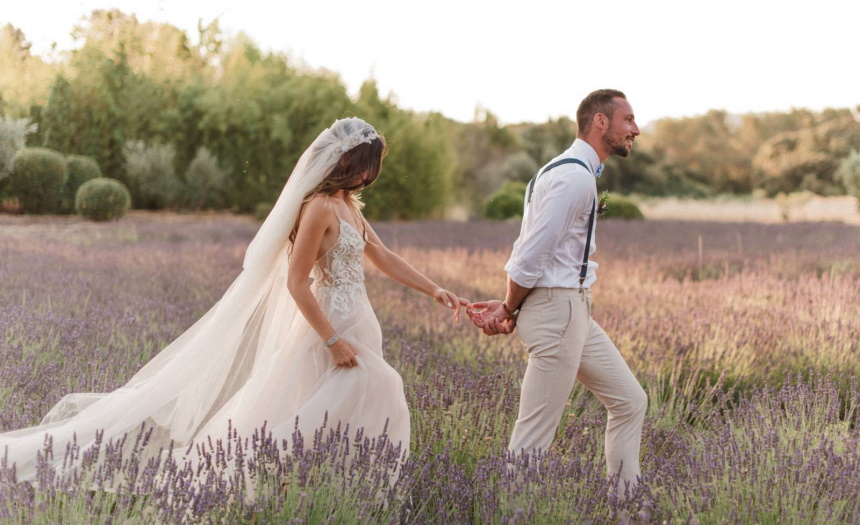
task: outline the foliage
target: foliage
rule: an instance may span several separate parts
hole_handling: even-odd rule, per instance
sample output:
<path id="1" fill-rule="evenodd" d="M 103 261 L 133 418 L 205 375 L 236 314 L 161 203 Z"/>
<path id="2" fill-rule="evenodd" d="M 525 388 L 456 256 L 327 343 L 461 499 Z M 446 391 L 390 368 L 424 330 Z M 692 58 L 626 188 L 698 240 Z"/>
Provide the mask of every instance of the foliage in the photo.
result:
<path id="1" fill-rule="evenodd" d="M 518 181 L 527 183 L 537 173 L 541 166 L 529 155 L 524 150 L 510 155 L 505 159 L 505 168 L 501 175 L 507 180 Z"/>
<path id="2" fill-rule="evenodd" d="M 702 116 L 683 119 L 663 119 L 656 122 L 654 131 L 650 141 L 645 141 L 652 143 L 656 154 L 670 164 L 681 166 L 688 170 L 693 180 L 707 184 L 716 192 L 743 192 L 751 190 L 748 161 L 744 165 L 744 157 L 738 150 L 738 140 L 734 132 L 734 123 L 731 116 L 724 111 L 713 110 Z"/>
<path id="3" fill-rule="evenodd" d="M 18 119 L 5 116 L 0 116 L 0 194 L 9 181 L 9 174 L 12 170 L 13 160 L 15 156 L 25 145 L 27 135 L 34 133 L 38 127 L 27 118 Z"/>
<path id="4" fill-rule="evenodd" d="M 457 189 L 455 199 L 458 203 L 466 205 L 473 210 L 480 211 L 486 198 L 500 187 L 508 178 L 505 173 L 505 160 L 511 155 L 517 153 L 519 140 L 515 129 L 500 124 L 497 118 L 492 112 L 484 110 L 477 113 L 474 121 L 470 123 L 449 125 L 447 131 L 447 135 L 453 137 L 454 148 L 456 155 L 456 165 L 454 171 L 454 187 Z"/>
<path id="5" fill-rule="evenodd" d="M 58 152 L 44 148 L 24 148 L 17 153 L 13 159 L 8 192 L 19 199 L 22 210 L 26 213 L 53 213 L 57 211 L 67 177 L 65 159 Z"/>
<path id="6" fill-rule="evenodd" d="M 345 114 L 351 103 L 344 87 L 334 75 L 324 72 L 300 72 L 289 65 L 284 57 L 279 55 L 264 55 L 246 38 L 240 38 L 222 47 L 223 73 L 216 82 L 195 81 L 179 89 L 175 106 L 164 114 L 162 126 L 168 131 L 167 140 L 176 145 L 178 165 L 188 165 L 202 144 L 219 159 L 219 163 L 230 175 L 228 202 L 243 211 L 251 211 L 258 202 L 275 200 L 299 157 L 320 131 Z"/>
<path id="7" fill-rule="evenodd" d="M 356 105 L 357 115 L 372 123 L 380 133 L 384 135 L 389 145 L 389 154 L 384 162 L 381 175 L 373 185 L 362 193 L 362 198 L 366 204 L 365 212 L 370 219 L 411 219 L 425 217 L 436 211 L 441 211 L 447 203 L 452 173 L 454 169 L 452 149 L 449 138 L 444 134 L 441 118 L 437 115 L 418 116 L 396 108 L 380 98 L 375 83 L 367 82 L 362 86 Z"/>
<path id="8" fill-rule="evenodd" d="M 528 124 L 519 126 L 519 132 L 524 151 L 534 160 L 537 165 L 543 166 L 570 146 L 576 137 L 577 129 L 576 122 L 567 117 L 561 117 L 557 119 L 549 119 L 546 123 L 538 124 Z"/>
<path id="9" fill-rule="evenodd" d="M 71 74 L 68 79 L 59 76 L 53 86 L 48 104 L 41 112 L 43 145 L 53 144 L 63 152 L 86 155 L 95 159 L 104 172 L 122 176 L 124 160 L 122 154 L 122 146 L 131 130 L 130 124 L 148 120 L 144 117 L 139 121 L 126 118 L 134 114 L 133 108 L 145 107 L 152 96 L 126 96 L 125 92 L 133 86 L 146 85 L 145 79 L 135 76 L 130 70 L 124 53 L 120 49 L 114 55 L 104 55 L 85 45 L 73 53 L 70 65 Z"/>
<path id="10" fill-rule="evenodd" d="M 78 155 L 70 155 L 66 157 L 66 166 L 67 178 L 59 210 L 62 213 L 70 213 L 74 212 L 76 196 L 80 186 L 91 179 L 102 177 L 101 171 L 95 160 L 89 157 Z"/>
<path id="11" fill-rule="evenodd" d="M 170 24 L 138 20 L 136 16 L 113 10 L 96 10 L 72 29 L 77 49 L 67 54 L 52 53 L 46 60 L 32 54 L 24 33 L 9 24 L 0 29 L 0 115 L 28 119 L 39 128 L 27 136 L 27 144 L 93 157 L 104 172 L 128 185 L 137 207 L 226 207 L 250 213 L 259 202 L 274 202 L 299 157 L 317 134 L 337 118 L 356 115 L 367 119 L 389 137 L 392 149 L 379 183 L 365 194 L 369 216 L 383 218 L 440 217 L 450 205 L 480 216 L 486 199 L 509 180 L 527 181 L 539 167 L 568 148 L 576 136 L 577 124 L 566 115 L 539 123 L 503 124 L 489 109 L 478 107 L 471 122 L 458 122 L 436 114 L 424 115 L 399 107 L 394 94 L 380 97 L 372 80 L 352 98 L 342 80 L 332 72 L 313 69 L 286 54 L 262 52 L 245 34 L 230 36 L 222 32 L 217 19 L 199 24 L 198 33 L 190 36 Z M 697 116 L 642 123 L 642 133 L 628 158 L 610 158 L 598 188 L 618 193 L 664 196 L 706 197 L 722 193 L 748 194 L 761 188 L 771 195 L 801 191 L 832 195 L 848 191 L 835 172 L 841 160 L 858 147 L 856 115 L 849 109 L 828 109 L 818 112 L 798 108 L 788 112 L 735 115 L 717 109 Z M 128 179 L 123 149 L 128 140 L 174 147 L 174 168 L 182 183 L 201 147 L 207 149 L 227 175 L 222 202 L 199 203 L 200 195 L 178 195 L 170 202 L 142 203 L 135 180 Z"/>
<path id="12" fill-rule="evenodd" d="M 256 220 L 261 222 L 265 220 L 274 207 L 273 203 L 258 203 L 254 210 L 254 216 Z"/>
<path id="13" fill-rule="evenodd" d="M 172 145 L 156 144 L 148 145 L 141 141 L 130 141 L 126 143 L 123 153 L 126 159 L 126 167 L 125 171 L 132 197 L 132 201 L 140 208 L 151 209 L 161 209 L 177 203 L 180 197 L 181 185 L 175 174 L 174 163 L 175 151 Z"/>
<path id="14" fill-rule="evenodd" d="M 514 181 L 506 181 L 503 186 L 486 200 L 483 211 L 483 216 L 490 219 L 498 220 L 502 220 L 515 217 L 523 217 L 524 197 L 527 187 L 526 183 Z"/>
<path id="15" fill-rule="evenodd" d="M 70 125 L 70 119 L 76 116 L 71 84 L 62 75 L 58 75 L 50 93 L 47 105 L 41 113 L 42 145 L 66 154 L 71 153 L 76 144 L 74 135 L 77 130 Z"/>
<path id="16" fill-rule="evenodd" d="M 844 189 L 835 176 L 841 160 L 849 155 L 852 150 L 860 149 L 860 127 L 851 115 L 827 121 L 814 127 L 781 133 L 764 143 L 756 154 L 753 162 L 760 174 L 760 185 L 771 195 L 781 192 L 790 192 L 796 189 L 806 190 L 823 195 L 835 195 L 844 194 Z"/>
<path id="17" fill-rule="evenodd" d="M 638 219 L 643 219 L 644 216 L 636 204 L 628 198 L 617 194 L 609 194 L 606 199 L 606 210 L 603 215 L 607 218 Z"/>
<path id="18" fill-rule="evenodd" d="M 185 188 L 183 192 L 183 198 L 187 200 L 188 205 L 195 209 L 217 208 L 225 206 L 225 198 L 229 181 L 227 172 L 219 166 L 217 158 L 205 147 L 200 147 L 185 174 Z"/>
<path id="19" fill-rule="evenodd" d="M 83 217 L 96 221 L 109 221 L 116 220 L 124 216 L 130 208 L 131 198 L 128 190 L 121 182 L 110 178 L 100 177 L 89 180 L 80 186 L 76 194 L 75 207 L 77 213 Z"/>
<path id="20" fill-rule="evenodd" d="M 18 119 L 6 116 L 0 116 L 0 173 L 7 173 L 11 171 L 13 160 L 18 151 L 24 148 L 27 135 L 34 133 L 38 127 L 27 118 Z"/>
<path id="21" fill-rule="evenodd" d="M 834 178 L 844 186 L 848 194 L 852 195 L 860 199 L 860 149 L 854 149 L 848 156 L 842 159 L 836 172 Z"/>
<path id="22" fill-rule="evenodd" d="M 23 31 L 9 24 L 0 27 L 0 115 L 18 118 L 29 116 L 29 109 L 32 104 L 42 105 L 46 103 L 51 84 L 56 74 L 57 66 L 31 53 L 31 43 L 27 41 Z"/>

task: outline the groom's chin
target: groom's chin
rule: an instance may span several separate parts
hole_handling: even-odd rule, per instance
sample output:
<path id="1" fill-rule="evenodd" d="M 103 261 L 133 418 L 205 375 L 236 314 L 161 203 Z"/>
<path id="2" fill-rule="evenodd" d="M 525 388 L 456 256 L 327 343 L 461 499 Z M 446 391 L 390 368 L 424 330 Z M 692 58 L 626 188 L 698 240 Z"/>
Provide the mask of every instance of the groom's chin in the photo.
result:
<path id="1" fill-rule="evenodd" d="M 627 146 L 619 146 L 613 150 L 613 154 L 617 156 L 624 157 L 628 157 L 631 151 L 631 147 Z"/>

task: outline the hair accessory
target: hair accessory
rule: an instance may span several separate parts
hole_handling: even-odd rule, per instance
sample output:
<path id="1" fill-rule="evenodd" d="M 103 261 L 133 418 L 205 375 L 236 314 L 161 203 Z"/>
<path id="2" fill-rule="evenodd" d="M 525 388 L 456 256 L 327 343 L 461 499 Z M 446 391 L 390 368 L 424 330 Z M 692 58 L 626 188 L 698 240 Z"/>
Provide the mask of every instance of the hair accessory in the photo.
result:
<path id="1" fill-rule="evenodd" d="M 379 138 L 378 133 L 372 127 L 368 127 L 355 134 L 349 135 L 343 139 L 340 148 L 344 153 L 363 143 L 370 143 L 374 140 Z"/>

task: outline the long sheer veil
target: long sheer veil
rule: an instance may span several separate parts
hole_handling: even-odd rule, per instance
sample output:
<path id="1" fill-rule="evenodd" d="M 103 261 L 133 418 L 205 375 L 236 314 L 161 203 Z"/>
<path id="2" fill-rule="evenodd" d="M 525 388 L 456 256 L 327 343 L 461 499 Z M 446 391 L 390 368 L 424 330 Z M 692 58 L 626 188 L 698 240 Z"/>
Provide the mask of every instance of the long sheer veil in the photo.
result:
<path id="1" fill-rule="evenodd" d="M 279 347 L 289 344 L 290 331 L 301 316 L 287 289 L 289 238 L 304 199 L 329 173 L 344 152 L 363 142 L 369 142 L 378 136 L 373 127 L 357 117 L 337 121 L 321 133 L 301 156 L 271 212 L 248 247 L 241 272 L 223 296 L 205 315 L 143 367 L 127 384 L 110 393 L 70 393 L 53 407 L 38 426 L 0 434 L 0 456 L 6 447 L 8 463 L 17 463 L 18 480 L 26 481 L 35 477 L 36 453 L 42 449 L 46 433 L 51 435 L 55 449 L 73 441 L 83 449 L 98 440 L 118 439 L 144 426 L 153 429 L 149 446 L 181 447 L 197 439 L 202 428 L 244 385 L 256 365 L 261 365 Z M 238 429 L 247 435 L 255 429 Z"/>

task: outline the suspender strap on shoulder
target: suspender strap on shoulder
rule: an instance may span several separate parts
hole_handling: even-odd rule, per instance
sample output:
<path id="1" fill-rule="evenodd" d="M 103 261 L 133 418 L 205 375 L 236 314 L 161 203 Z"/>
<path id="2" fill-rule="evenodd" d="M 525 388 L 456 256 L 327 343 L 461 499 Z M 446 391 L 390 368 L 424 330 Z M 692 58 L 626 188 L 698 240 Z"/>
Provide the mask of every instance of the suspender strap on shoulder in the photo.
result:
<path id="1" fill-rule="evenodd" d="M 588 226 L 583 261 L 581 266 L 579 282 L 580 286 L 581 291 L 587 274 L 588 261 L 593 228 L 596 215 L 596 200 L 594 198 Z"/>
<path id="2" fill-rule="evenodd" d="M 583 260 L 581 267 L 579 281 L 581 291 L 587 274 L 588 262 L 592 235 L 596 213 L 596 197 L 592 204 L 592 209 L 590 214 Z M 526 204 L 530 203 L 536 182 L 537 178 L 541 175 L 559 166 L 566 164 L 578 164 L 590 171 L 590 168 L 582 160 L 574 158 L 565 158 L 555 162 L 545 167 L 534 176 L 528 184 L 526 193 L 527 197 Z"/>
<path id="3" fill-rule="evenodd" d="M 541 175 L 559 166 L 566 164 L 578 164 L 587 169 L 587 170 L 591 170 L 586 163 L 579 159 L 573 158 L 563 158 L 545 167 L 534 176 L 529 183 L 527 189 L 527 205 L 531 200 L 537 178 Z"/>

